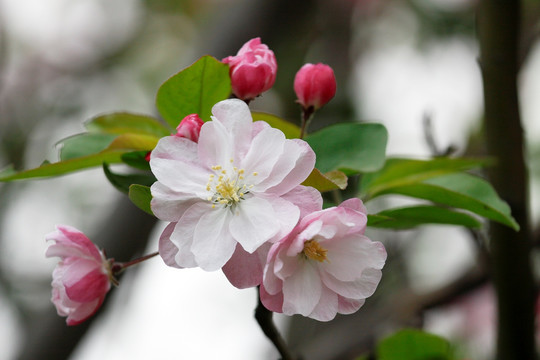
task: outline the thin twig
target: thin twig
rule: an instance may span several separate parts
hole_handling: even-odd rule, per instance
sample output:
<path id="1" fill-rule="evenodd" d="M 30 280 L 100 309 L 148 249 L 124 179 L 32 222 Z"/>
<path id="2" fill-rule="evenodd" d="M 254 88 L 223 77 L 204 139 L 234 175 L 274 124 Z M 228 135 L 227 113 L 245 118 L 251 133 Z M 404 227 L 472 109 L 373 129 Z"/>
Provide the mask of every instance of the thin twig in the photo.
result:
<path id="1" fill-rule="evenodd" d="M 273 312 L 267 309 L 262 303 L 259 296 L 258 304 L 255 313 L 255 317 L 259 325 L 264 333 L 267 337 L 274 345 L 282 357 L 282 360 L 297 360 L 291 353 L 288 347 L 283 338 L 280 334 L 272 319 L 273 315 Z"/>

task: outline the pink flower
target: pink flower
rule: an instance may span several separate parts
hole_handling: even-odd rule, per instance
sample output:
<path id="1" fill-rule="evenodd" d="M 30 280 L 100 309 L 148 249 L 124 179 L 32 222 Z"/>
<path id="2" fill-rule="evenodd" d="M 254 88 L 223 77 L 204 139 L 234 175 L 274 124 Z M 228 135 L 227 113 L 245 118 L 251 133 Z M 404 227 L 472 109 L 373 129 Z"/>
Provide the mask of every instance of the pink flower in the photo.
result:
<path id="1" fill-rule="evenodd" d="M 315 110 L 323 106 L 333 98 L 336 92 L 336 81 L 333 70 L 330 66 L 321 63 L 315 64 L 306 63 L 296 74 L 294 82 L 294 89 L 298 98 L 298 102 L 306 109 L 313 106 Z"/>
<path id="2" fill-rule="evenodd" d="M 61 260 L 53 272 L 52 291 L 52 300 L 60 316 L 67 316 L 66 321 L 68 325 L 76 325 L 82 322 L 95 313 L 102 303 L 110 287 L 110 265 L 100 250 L 80 231 L 70 226 L 60 225 L 56 231 L 46 235 L 46 240 L 54 240 L 55 244 L 50 245 L 46 252 L 46 257 L 52 257 L 59 256 Z"/>
<path id="3" fill-rule="evenodd" d="M 199 135 L 203 122 L 197 114 L 190 114 L 185 117 L 176 128 L 177 132 L 174 136 L 183 137 L 195 142 L 198 142 Z"/>
<path id="4" fill-rule="evenodd" d="M 222 60 L 223 63 L 229 64 L 232 89 L 235 96 L 243 100 L 251 100 L 272 87 L 275 81 L 277 70 L 277 63 L 273 52 L 265 44 L 261 44 L 260 38 L 253 38 L 241 47 L 236 56 L 230 56 Z"/>
<path id="5" fill-rule="evenodd" d="M 367 219 L 366 211 L 361 201 L 355 198 L 345 201 L 339 206 L 315 212 L 304 217 L 289 235 L 273 244 L 269 252 L 263 280 L 260 290 L 261 301 L 270 310 L 290 315 L 299 314 L 322 321 L 328 321 L 334 318 L 336 313 L 349 314 L 358 310 L 364 303 L 366 298 L 373 294 L 381 278 L 381 271 L 386 259 L 386 251 L 381 243 L 372 241 L 364 235 Z"/>
<path id="6" fill-rule="evenodd" d="M 298 185 L 312 172 L 316 155 L 305 141 L 286 139 L 282 132 L 261 121 L 253 122 L 248 106 L 237 98 L 220 102 L 214 106 L 212 120 L 202 126 L 198 143 L 174 136 L 162 138 L 152 153 L 150 163 L 151 169 L 158 181 L 151 186 L 152 198 L 151 205 L 153 212 L 159 219 L 170 222 L 160 238 L 160 254 L 168 265 L 179 267 L 200 267 L 208 271 L 217 270 L 230 260 L 239 243 L 245 252 L 236 257 L 241 259 L 245 254 L 251 255 L 265 242 L 280 239 L 293 229 L 299 219 L 302 209 L 321 209 L 322 199 L 315 189 Z"/>

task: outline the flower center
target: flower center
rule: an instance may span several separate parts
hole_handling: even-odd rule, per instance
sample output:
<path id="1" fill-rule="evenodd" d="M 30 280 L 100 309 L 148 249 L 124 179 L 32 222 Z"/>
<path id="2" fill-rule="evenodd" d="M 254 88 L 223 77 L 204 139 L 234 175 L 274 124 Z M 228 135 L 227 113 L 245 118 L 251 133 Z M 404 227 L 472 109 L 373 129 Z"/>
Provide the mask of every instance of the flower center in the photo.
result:
<path id="1" fill-rule="evenodd" d="M 302 252 L 303 255 L 307 258 L 319 261 L 320 262 L 327 260 L 327 249 L 323 248 L 317 241 L 312 239 L 313 240 L 306 241 L 304 244 L 304 248 Z"/>
<path id="2" fill-rule="evenodd" d="M 206 199 L 214 204 L 212 204 L 213 209 L 217 205 L 223 205 L 227 207 L 233 206 L 245 199 L 244 197 L 253 186 L 244 183 L 245 178 L 244 176 L 245 170 L 234 167 L 228 170 L 224 169 L 221 165 L 216 165 L 211 168 L 215 172 L 210 175 L 205 189 L 211 193 Z M 255 171 L 252 176 L 258 176 Z M 229 161 L 233 164 L 233 158 Z"/>

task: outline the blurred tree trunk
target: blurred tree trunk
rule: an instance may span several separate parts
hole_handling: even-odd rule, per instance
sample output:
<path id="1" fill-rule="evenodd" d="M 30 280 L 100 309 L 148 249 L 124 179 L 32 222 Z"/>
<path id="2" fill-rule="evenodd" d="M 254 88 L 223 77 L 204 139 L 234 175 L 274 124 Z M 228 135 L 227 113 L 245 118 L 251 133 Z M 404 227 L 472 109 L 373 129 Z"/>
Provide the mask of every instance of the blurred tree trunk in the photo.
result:
<path id="1" fill-rule="evenodd" d="M 531 269 L 531 233 L 528 215 L 528 178 L 523 155 L 524 148 L 523 129 L 521 124 L 518 99 L 517 80 L 519 57 L 520 22 L 521 12 L 520 1 L 510 0 L 481 0 L 478 11 L 478 27 L 481 52 L 481 65 L 484 89 L 486 142 L 489 154 L 497 159 L 497 164 L 491 169 L 490 178 L 499 195 L 509 203 L 513 215 L 521 228 L 519 232 L 493 222 L 490 227 L 490 245 L 492 256 L 492 273 L 498 301 L 497 360 L 518 360 L 535 359 L 534 320 L 535 289 Z"/>

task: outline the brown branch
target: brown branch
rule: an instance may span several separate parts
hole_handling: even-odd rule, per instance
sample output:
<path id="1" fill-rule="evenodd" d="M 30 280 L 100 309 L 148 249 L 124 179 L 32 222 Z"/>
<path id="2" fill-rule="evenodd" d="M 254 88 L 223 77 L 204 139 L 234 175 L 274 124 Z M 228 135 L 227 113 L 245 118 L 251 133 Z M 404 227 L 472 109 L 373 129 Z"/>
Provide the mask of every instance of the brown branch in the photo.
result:
<path id="1" fill-rule="evenodd" d="M 513 216 L 522 228 L 519 232 L 494 222 L 490 230 L 492 262 L 492 272 L 498 303 L 497 360 L 514 360 L 535 359 L 534 322 L 534 309 L 535 293 L 530 260 L 531 241 L 527 208 L 528 191 L 527 176 L 523 153 L 524 142 L 519 110 L 517 85 L 516 80 L 518 69 L 520 25 L 521 14 L 520 1 L 510 0 L 481 0 L 478 9 L 478 26 L 481 55 L 480 62 L 484 88 L 486 142 L 489 155 L 497 159 L 497 165 L 490 169 L 490 178 L 499 195 L 509 203 Z"/>
<path id="2" fill-rule="evenodd" d="M 265 308 L 261 301 L 259 296 L 258 305 L 255 311 L 255 317 L 259 325 L 264 333 L 267 337 L 274 345 L 282 357 L 282 360 L 297 360 L 291 353 L 288 347 L 283 338 L 280 334 L 272 319 L 273 315 L 273 312 Z"/>

